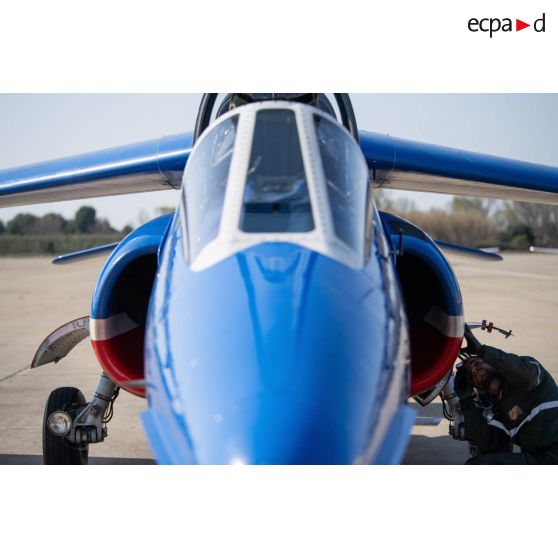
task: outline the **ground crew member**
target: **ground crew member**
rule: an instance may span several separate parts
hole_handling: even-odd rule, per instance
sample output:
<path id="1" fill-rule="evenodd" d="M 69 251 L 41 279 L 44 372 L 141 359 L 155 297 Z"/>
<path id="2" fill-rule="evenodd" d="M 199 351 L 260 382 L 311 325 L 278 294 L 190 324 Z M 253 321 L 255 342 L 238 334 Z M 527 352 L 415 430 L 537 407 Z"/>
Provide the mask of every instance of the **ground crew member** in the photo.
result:
<path id="1" fill-rule="evenodd" d="M 558 464 L 558 388 L 553 378 L 536 359 L 504 352 L 496 348 L 480 344 L 466 325 L 465 337 L 468 343 L 466 351 L 471 355 L 455 375 L 455 390 L 460 400 L 465 423 L 465 435 L 468 441 L 478 448 L 477 455 L 468 460 L 466 464 Z"/>

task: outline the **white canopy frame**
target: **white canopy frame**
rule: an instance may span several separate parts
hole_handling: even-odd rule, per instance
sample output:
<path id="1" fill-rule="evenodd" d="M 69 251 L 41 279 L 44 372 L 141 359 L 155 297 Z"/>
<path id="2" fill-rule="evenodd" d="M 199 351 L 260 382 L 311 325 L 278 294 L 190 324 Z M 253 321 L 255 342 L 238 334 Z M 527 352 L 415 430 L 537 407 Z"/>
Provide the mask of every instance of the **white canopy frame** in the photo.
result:
<path id="1" fill-rule="evenodd" d="M 362 229 L 362 242 L 356 250 L 344 242 L 336 235 L 327 185 L 316 132 L 315 117 L 326 119 L 335 124 L 354 146 L 368 181 L 366 192 L 370 186 L 368 168 L 359 146 L 349 132 L 333 118 L 321 111 L 301 103 L 266 101 L 246 105 L 224 114 L 206 129 L 194 146 L 184 173 L 181 201 L 181 219 L 184 235 L 185 257 L 189 260 L 187 216 L 187 191 L 188 169 L 204 139 L 215 127 L 227 120 L 238 116 L 235 140 L 218 234 L 215 238 L 205 245 L 190 263 L 192 271 L 202 271 L 235 254 L 258 244 L 279 242 L 296 244 L 322 254 L 352 268 L 364 267 L 366 233 Z M 314 224 L 313 230 L 306 232 L 244 232 L 240 227 L 247 178 L 257 115 L 262 110 L 289 110 L 295 114 L 299 140 Z M 362 211 L 367 215 L 367 209 L 363 206 Z M 362 201 L 366 205 L 367 194 Z"/>

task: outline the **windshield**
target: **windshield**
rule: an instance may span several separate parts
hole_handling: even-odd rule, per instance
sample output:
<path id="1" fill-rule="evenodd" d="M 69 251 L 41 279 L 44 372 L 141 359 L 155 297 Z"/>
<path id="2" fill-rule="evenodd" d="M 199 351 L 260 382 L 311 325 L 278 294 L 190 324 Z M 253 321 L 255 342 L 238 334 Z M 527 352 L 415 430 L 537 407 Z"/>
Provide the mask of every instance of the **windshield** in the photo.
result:
<path id="1" fill-rule="evenodd" d="M 260 103 L 250 103 L 222 116 L 200 136 L 191 153 L 184 173 L 182 207 L 184 255 L 193 271 L 200 271 L 248 248 L 263 243 L 289 242 L 322 254 L 353 268 L 362 268 L 365 260 L 365 247 L 370 238 L 366 233 L 368 182 L 369 177 L 366 162 L 357 143 L 341 125 L 318 109 L 303 104 L 283 101 L 267 101 Z"/>
<path id="2" fill-rule="evenodd" d="M 260 110 L 257 115 L 248 170 L 246 178 L 240 226 L 241 231 L 252 233 L 308 232 L 314 229 L 314 223 L 296 123 L 295 113 L 290 110 Z"/>
<path id="3" fill-rule="evenodd" d="M 318 142 L 336 236 L 359 255 L 363 253 L 365 239 L 366 201 L 368 182 L 368 170 L 362 159 L 362 155 L 351 137 L 336 125 L 325 118 L 314 115 Z"/>
<path id="4" fill-rule="evenodd" d="M 236 134 L 236 129 L 238 117 L 234 116 L 218 125 L 202 139 L 199 146 L 188 162 L 184 179 L 184 188 L 190 256 L 193 260 L 204 246 L 218 235 L 227 182 Z"/>

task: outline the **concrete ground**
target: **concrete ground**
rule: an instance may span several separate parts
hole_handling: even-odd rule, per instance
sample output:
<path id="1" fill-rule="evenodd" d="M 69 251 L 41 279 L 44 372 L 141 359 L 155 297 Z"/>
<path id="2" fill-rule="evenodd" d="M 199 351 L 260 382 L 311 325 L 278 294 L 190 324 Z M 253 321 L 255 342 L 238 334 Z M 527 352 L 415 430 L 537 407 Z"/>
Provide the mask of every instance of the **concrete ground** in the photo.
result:
<path id="1" fill-rule="evenodd" d="M 104 259 L 87 261 L 65 266 L 52 266 L 47 258 L 1 258 L 0 263 L 0 464 L 37 464 L 42 462 L 41 431 L 44 405 L 50 391 L 61 386 L 77 386 L 90 398 L 98 379 L 99 369 L 89 342 L 85 340 L 61 362 L 30 370 L 29 364 L 37 348 L 47 334 L 69 320 L 88 314 L 92 292 Z M 534 254 L 509 254 L 500 264 L 454 257 L 450 258 L 461 285 L 467 321 L 491 320 L 497 325 L 512 329 L 516 336 L 508 339 L 496 333 L 478 335 L 482 341 L 513 352 L 534 355 L 558 380 L 558 346 L 556 333 L 558 322 L 558 256 Z M 145 401 L 122 391 L 116 405 L 115 417 L 109 425 L 109 435 L 104 443 L 90 446 L 90 462 L 94 464 L 138 464 L 153 463 L 153 457 L 145 440 L 138 414 L 145 408 Z M 438 426 L 415 426 L 404 462 L 408 464 L 461 464 L 468 456 L 466 443 L 453 441 L 447 434 L 448 423 L 443 419 Z M 441 416 L 441 403 L 437 401 L 420 411 L 421 416 Z"/>

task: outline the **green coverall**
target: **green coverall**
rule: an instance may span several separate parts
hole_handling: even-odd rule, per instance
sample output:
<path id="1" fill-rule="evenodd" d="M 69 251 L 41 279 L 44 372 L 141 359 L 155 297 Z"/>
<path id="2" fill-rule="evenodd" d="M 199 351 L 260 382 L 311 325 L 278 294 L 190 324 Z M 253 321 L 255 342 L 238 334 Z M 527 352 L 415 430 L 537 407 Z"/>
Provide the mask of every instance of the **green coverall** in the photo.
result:
<path id="1" fill-rule="evenodd" d="M 558 387 L 552 377 L 537 360 L 531 357 L 514 355 L 483 344 L 477 355 L 494 368 L 505 379 L 501 400 L 492 407 L 493 416 L 486 418 L 482 408 L 475 406 L 470 399 L 463 402 L 463 410 L 467 440 L 478 448 L 477 456 L 468 460 L 466 464 L 558 464 Z"/>

